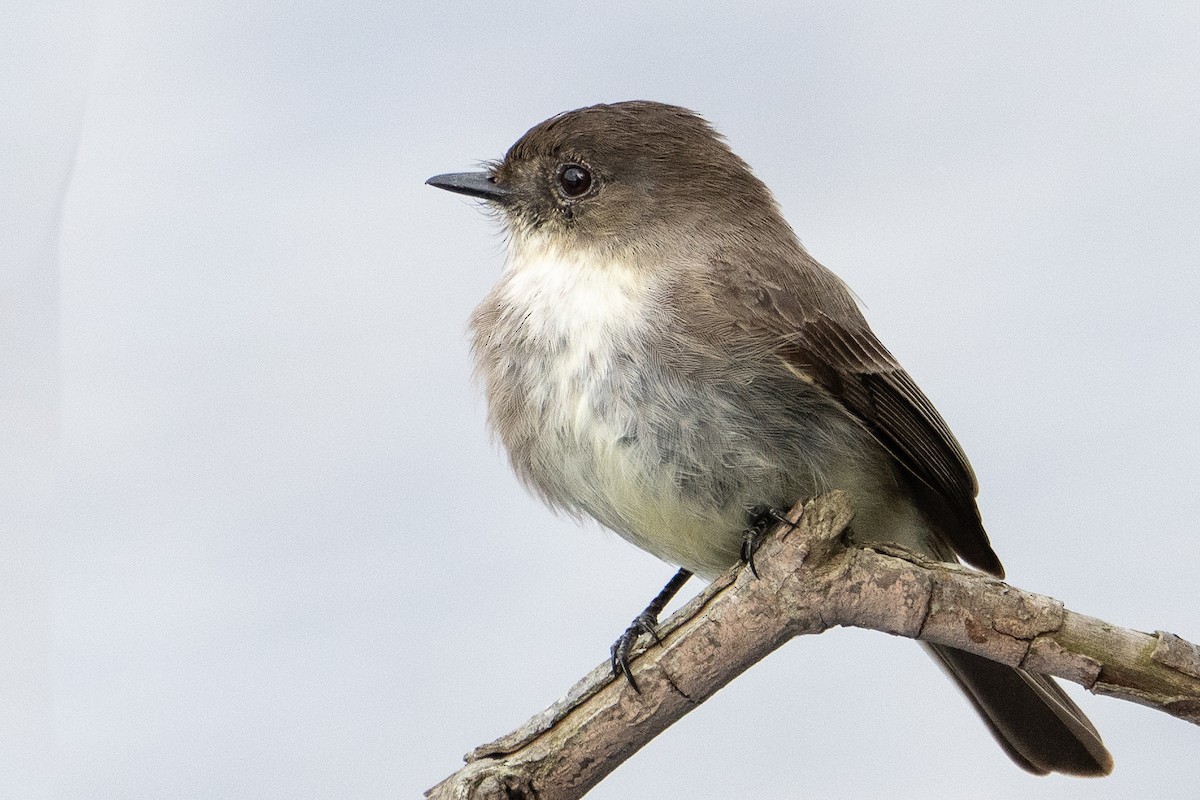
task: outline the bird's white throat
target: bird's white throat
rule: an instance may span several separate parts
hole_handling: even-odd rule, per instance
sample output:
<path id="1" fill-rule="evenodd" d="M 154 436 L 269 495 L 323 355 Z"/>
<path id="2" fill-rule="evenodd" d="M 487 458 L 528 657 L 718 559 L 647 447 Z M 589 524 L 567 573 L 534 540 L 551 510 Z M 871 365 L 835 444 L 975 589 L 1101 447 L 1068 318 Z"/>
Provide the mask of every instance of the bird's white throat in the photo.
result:
<path id="1" fill-rule="evenodd" d="M 644 323 L 654 290 L 647 274 L 633 265 L 585 250 L 568 252 L 542 235 L 513 235 L 509 245 L 509 256 L 500 289 L 504 315 L 518 317 L 526 335 L 550 342 L 568 340 L 579 356 L 608 348 L 615 336 L 636 332 Z"/>
<path id="2" fill-rule="evenodd" d="M 512 238 L 506 271 L 498 288 L 501 311 L 500 329 L 525 341 L 528 352 L 536 353 L 540 378 L 531 385 L 530 407 L 541 409 L 551 429 L 568 430 L 577 438 L 619 437 L 621 432 L 608 429 L 612 419 L 611 398 L 619 380 L 620 354 L 643 339 L 654 291 L 646 275 L 629 264 L 598 257 L 586 252 L 567 252 L 541 237 L 522 236 Z"/>

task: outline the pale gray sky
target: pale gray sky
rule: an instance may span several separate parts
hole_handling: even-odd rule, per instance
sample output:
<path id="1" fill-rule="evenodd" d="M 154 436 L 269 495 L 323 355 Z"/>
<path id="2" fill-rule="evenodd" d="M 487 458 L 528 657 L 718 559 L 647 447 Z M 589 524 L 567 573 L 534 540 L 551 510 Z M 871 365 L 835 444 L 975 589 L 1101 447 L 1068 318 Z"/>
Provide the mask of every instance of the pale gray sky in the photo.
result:
<path id="1" fill-rule="evenodd" d="M 471 383 L 465 320 L 503 265 L 496 226 L 470 202 L 423 186 L 424 178 L 498 156 L 527 128 L 558 110 L 640 97 L 690 106 L 708 116 L 771 187 L 808 248 L 853 286 L 875 328 L 946 416 L 978 470 L 985 521 L 1013 582 L 1118 624 L 1197 638 L 1200 347 L 1200 6 L 1189 4 L 1012 3 L 968 10 L 963 4 L 722 3 L 701 14 L 681 3 L 403 5 L 391 2 L 9 2 L 0 23 L 0 255 L 3 469 L 0 553 L 0 796 L 19 798 L 411 798 L 455 769 L 463 752 L 525 721 L 606 656 L 609 644 L 674 571 L 615 537 L 553 516 L 522 491 L 487 438 L 479 389 Z M 657 739 L 593 791 L 593 797 L 1192 798 L 1200 781 L 1200 730 L 1136 706 L 1073 691 L 1115 753 L 1116 774 L 1102 781 L 1029 777 L 1011 765 L 951 685 L 913 644 L 870 632 L 836 631 L 791 643 Z"/>

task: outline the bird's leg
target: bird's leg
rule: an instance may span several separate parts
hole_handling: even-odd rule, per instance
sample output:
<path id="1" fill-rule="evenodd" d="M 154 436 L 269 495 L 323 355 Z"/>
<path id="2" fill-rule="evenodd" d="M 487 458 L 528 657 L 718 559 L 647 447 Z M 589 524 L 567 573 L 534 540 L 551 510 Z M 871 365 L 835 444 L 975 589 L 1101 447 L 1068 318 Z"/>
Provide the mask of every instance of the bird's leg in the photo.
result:
<path id="1" fill-rule="evenodd" d="M 753 575 L 757 578 L 758 574 L 754 560 L 754 556 L 771 526 L 778 523 L 787 525 L 794 530 L 798 524 L 787 517 L 787 510 L 764 505 L 751 507 L 749 514 L 749 523 L 743 534 L 740 556 L 742 562 L 749 567 Z"/>
<path id="2" fill-rule="evenodd" d="M 681 568 L 646 608 L 633 621 L 630 625 L 611 647 L 611 663 L 614 676 L 624 675 L 635 692 L 641 692 L 633 676 L 629 661 L 630 654 L 635 643 L 642 633 L 648 633 L 653 637 L 656 643 L 661 644 L 661 640 L 657 632 L 658 616 L 694 573 Z"/>

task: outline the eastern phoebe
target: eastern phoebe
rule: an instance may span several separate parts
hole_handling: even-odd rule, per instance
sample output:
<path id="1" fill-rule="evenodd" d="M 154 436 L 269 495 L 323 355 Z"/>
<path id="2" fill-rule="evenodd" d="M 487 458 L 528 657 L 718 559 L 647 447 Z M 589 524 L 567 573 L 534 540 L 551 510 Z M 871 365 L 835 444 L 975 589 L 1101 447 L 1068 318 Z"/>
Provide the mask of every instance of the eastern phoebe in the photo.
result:
<path id="1" fill-rule="evenodd" d="M 683 569 L 614 647 L 614 669 L 626 668 L 631 640 L 652 627 L 667 598 L 693 573 L 708 578 L 753 555 L 753 542 L 774 510 L 837 488 L 847 493 L 855 510 L 851 536 L 858 543 L 891 542 L 944 561 L 959 560 L 996 576 L 1004 574 L 980 521 L 975 476 L 961 448 L 936 410 L 871 330 L 845 285 L 804 250 L 766 187 L 703 118 L 682 107 L 639 101 L 587 107 L 558 115 L 530 129 L 486 172 L 438 175 L 429 184 L 485 200 L 506 225 L 508 268 L 472 316 L 475 358 L 487 392 L 490 421 L 519 477 L 553 508 L 590 516 L 636 545 Z M 1028 772 L 1104 775 L 1113 763 L 1093 725 L 1052 679 L 941 646 L 925 646 L 959 684 L 1009 756 Z"/>

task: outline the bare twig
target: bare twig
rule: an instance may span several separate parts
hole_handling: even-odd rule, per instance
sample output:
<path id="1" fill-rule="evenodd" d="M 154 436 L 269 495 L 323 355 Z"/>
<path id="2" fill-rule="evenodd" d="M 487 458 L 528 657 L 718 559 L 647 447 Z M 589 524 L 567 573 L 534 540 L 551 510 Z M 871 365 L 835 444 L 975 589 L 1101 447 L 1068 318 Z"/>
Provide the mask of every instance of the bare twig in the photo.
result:
<path id="1" fill-rule="evenodd" d="M 863 549 L 845 544 L 843 534 L 853 514 L 844 496 L 836 492 L 805 505 L 799 526 L 779 530 L 763 544 L 756 557 L 759 578 L 737 568 L 725 574 L 661 625 L 662 644 L 638 650 L 633 667 L 641 694 L 632 691 L 625 680 L 614 680 L 607 660 L 574 686 L 568 695 L 511 733 L 468 754 L 466 766 L 425 793 L 434 800 L 562 799 L 578 798 L 651 739 L 788 639 L 841 625 L 867 628 L 958 648 L 1013 666 L 1074 681 L 1095 693 L 1132 700 L 1200 725 L 1200 648 L 1170 633 L 1140 633 L 1066 610 L 1060 601 L 1023 591 L 986 575 L 888 548 Z M 800 516 L 799 506 L 790 512 L 793 520 Z"/>

